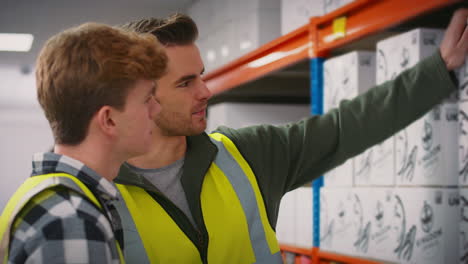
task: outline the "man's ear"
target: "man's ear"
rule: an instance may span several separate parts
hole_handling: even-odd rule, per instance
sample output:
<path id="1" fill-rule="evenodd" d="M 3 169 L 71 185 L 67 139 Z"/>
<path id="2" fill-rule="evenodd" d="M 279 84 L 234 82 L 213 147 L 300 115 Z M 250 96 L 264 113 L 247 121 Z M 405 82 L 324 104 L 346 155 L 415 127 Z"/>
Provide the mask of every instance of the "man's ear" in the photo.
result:
<path id="1" fill-rule="evenodd" d="M 117 111 L 115 108 L 108 106 L 104 106 L 100 108 L 96 114 L 95 119 L 96 117 L 97 124 L 100 130 L 107 135 L 116 135 L 117 131 L 116 130 L 116 125 Z"/>

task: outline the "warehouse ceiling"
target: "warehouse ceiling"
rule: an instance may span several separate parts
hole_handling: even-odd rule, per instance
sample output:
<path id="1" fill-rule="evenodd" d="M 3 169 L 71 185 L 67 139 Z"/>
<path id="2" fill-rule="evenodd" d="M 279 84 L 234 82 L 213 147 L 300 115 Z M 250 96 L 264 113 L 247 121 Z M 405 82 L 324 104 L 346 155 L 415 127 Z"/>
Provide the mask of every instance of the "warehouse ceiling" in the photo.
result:
<path id="1" fill-rule="evenodd" d="M 194 0 L 81 0 L 77 1 L 63 0 L 0 0 L 0 33 L 30 33 L 34 35 L 34 41 L 30 52 L 10 52 L 0 51 L 0 65 L 16 65 L 25 69 L 32 67 L 39 50 L 47 39 L 56 33 L 66 28 L 90 21 L 99 22 L 114 25 L 141 18 L 153 16 L 159 17 L 168 15 L 175 12 L 185 12 Z"/>

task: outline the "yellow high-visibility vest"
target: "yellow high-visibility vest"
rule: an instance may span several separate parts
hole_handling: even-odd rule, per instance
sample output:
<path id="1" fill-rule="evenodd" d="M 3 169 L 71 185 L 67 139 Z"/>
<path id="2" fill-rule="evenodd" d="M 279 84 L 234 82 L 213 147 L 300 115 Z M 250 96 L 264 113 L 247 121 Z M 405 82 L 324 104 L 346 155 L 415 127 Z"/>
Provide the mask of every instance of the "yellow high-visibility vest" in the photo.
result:
<path id="1" fill-rule="evenodd" d="M 17 216 L 27 203 L 30 200 L 37 195 L 46 190 L 58 186 L 63 186 L 85 196 L 93 202 L 98 208 L 102 209 L 102 206 L 92 192 L 82 182 L 72 175 L 64 173 L 51 173 L 49 174 L 39 175 L 28 178 L 20 187 L 10 199 L 5 208 L 0 218 L 0 259 L 4 263 L 8 263 L 8 257 L 10 238 L 11 229 Z M 121 263 L 125 263 L 120 247 L 116 241 L 117 246 L 116 246 L 119 253 Z"/>
<path id="2" fill-rule="evenodd" d="M 269 223 L 263 199 L 254 174 L 250 167 L 231 140 L 222 134 L 216 133 L 209 136 L 218 149 L 218 153 L 205 176 L 201 192 L 201 207 L 205 224 L 209 237 L 209 242 L 207 256 L 208 263 L 264 263 L 273 264 L 282 262 L 279 246 L 274 230 Z M 123 221 L 133 221 L 122 225 L 132 226 L 138 233 L 139 241 L 127 244 L 134 248 L 140 246 L 139 252 L 146 253 L 146 260 L 152 263 L 202 263 L 201 256 L 196 247 L 169 215 L 144 189 L 135 186 L 116 184 L 125 202 L 128 215 L 122 215 L 121 209 L 119 212 Z"/>

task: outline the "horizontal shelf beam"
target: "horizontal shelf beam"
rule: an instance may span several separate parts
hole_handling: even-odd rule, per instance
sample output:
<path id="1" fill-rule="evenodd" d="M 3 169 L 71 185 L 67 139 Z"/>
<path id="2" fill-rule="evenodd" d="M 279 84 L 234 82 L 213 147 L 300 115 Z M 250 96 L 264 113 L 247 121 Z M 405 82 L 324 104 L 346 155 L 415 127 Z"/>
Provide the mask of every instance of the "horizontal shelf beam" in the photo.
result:
<path id="1" fill-rule="evenodd" d="M 318 260 L 319 258 L 320 263 L 326 262 L 326 261 L 343 263 L 350 264 L 380 264 L 385 262 L 379 261 L 369 260 L 364 258 L 354 257 L 323 251 L 319 249 L 317 255 Z"/>
<path id="2" fill-rule="evenodd" d="M 314 29 L 316 42 L 312 49 L 312 56 L 320 57 L 328 53 L 332 50 L 369 35 L 383 31 L 391 27 L 398 25 L 418 16 L 445 7 L 464 1 L 462 0 L 358 0 L 331 13 L 324 16 L 311 19 L 311 25 Z M 346 17 L 346 35 L 343 37 L 333 31 L 333 23 L 334 19 L 342 16 Z"/>
<path id="3" fill-rule="evenodd" d="M 280 244 L 280 249 L 284 251 L 293 253 L 297 254 L 311 257 L 313 252 L 312 248 L 304 248 L 290 245 L 284 244 Z"/>

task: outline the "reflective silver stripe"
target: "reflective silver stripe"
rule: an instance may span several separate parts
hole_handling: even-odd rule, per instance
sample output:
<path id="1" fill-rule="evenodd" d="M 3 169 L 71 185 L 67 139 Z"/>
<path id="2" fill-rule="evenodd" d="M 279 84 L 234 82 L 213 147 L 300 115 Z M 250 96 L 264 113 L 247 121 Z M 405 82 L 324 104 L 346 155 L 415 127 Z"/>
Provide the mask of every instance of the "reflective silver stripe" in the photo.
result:
<path id="1" fill-rule="evenodd" d="M 65 186 L 84 195 L 84 193 L 78 185 L 71 180 L 67 178 L 61 177 L 50 177 L 52 178 L 47 178 L 31 189 L 21 198 L 17 204 L 10 217 L 7 226 L 0 243 L 0 261 L 4 261 L 3 260 L 8 252 L 10 238 L 11 228 L 14 221 L 16 217 L 19 212 L 23 207 L 31 198 L 50 187 L 61 185 Z"/>
<path id="2" fill-rule="evenodd" d="M 149 258 L 144 247 L 143 241 L 140 236 L 134 221 L 122 195 L 119 188 L 117 188 L 119 193 L 119 200 L 114 202 L 113 203 L 121 219 L 122 227 L 124 234 L 124 253 L 125 259 L 127 263 L 138 263 L 145 264 L 150 263 Z M 127 188 L 124 185 L 123 188 Z"/>
<path id="3" fill-rule="evenodd" d="M 214 162 L 228 178 L 236 193 L 239 199 L 247 220 L 250 238 L 256 260 L 256 263 L 282 263 L 282 259 L 280 253 L 271 254 L 262 223 L 257 202 L 253 188 L 244 172 L 240 166 L 225 147 L 223 143 L 216 140 L 210 137 L 211 141 L 218 147 L 218 153 Z"/>

